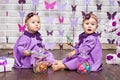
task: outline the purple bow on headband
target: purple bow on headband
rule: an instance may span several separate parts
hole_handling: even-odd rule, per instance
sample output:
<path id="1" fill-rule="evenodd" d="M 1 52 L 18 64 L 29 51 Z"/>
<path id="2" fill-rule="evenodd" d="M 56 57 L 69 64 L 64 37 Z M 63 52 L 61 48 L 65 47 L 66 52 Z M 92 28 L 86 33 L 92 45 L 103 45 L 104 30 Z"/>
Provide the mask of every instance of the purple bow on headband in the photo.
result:
<path id="1" fill-rule="evenodd" d="M 88 14 L 83 11 L 82 10 L 82 14 L 83 18 L 88 19 L 90 18 L 90 14 L 93 12 L 88 13 Z"/>

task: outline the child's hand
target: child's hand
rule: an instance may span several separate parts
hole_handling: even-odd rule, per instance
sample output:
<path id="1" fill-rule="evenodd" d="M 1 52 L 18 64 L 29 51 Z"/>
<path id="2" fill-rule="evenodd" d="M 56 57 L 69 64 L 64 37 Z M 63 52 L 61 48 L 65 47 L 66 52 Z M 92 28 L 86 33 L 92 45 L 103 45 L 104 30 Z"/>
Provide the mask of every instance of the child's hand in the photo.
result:
<path id="1" fill-rule="evenodd" d="M 68 40 L 67 39 L 67 44 L 70 45 L 71 45 L 70 41 Z"/>
<path id="2" fill-rule="evenodd" d="M 75 56 L 76 51 L 73 51 L 69 53 L 68 56 L 70 59 L 74 54 Z"/>
<path id="3" fill-rule="evenodd" d="M 24 53 L 25 56 L 29 56 L 30 55 L 30 51 L 29 50 L 25 50 Z"/>

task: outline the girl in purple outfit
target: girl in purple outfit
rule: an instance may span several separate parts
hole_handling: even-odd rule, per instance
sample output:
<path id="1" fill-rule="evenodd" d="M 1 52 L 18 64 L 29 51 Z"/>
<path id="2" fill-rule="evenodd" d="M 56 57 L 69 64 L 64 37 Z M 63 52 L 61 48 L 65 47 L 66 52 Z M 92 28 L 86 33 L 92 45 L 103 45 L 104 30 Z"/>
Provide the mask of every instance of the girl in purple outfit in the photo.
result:
<path id="1" fill-rule="evenodd" d="M 27 28 L 27 29 L 18 39 L 14 47 L 14 51 L 15 63 L 14 67 L 17 68 L 32 68 L 32 66 L 35 62 L 36 60 L 35 56 L 36 58 L 39 54 L 40 56 L 40 52 L 44 52 L 42 53 L 46 56 L 46 60 L 50 62 L 51 64 L 55 61 L 54 60 L 53 54 L 47 51 L 44 51 L 44 46 L 42 42 L 42 38 L 40 33 L 38 32 L 40 29 L 41 28 L 40 23 L 40 19 L 37 13 L 30 12 L 32 13 L 28 13 L 28 15 L 27 15 L 25 20 L 25 24 Z"/>
<path id="2" fill-rule="evenodd" d="M 95 32 L 98 26 L 98 20 L 96 16 L 92 13 L 88 13 L 90 14 L 86 14 L 83 18 L 82 29 L 83 27 L 84 32 L 79 35 L 79 41 L 77 45 L 74 47 L 77 48 L 73 51 L 69 53 L 68 52 L 68 56 L 62 60 L 61 61 L 57 61 L 57 60 L 53 63 L 52 67 L 54 71 L 56 71 L 62 69 L 77 70 L 78 66 L 78 63 L 82 63 L 81 62 L 83 58 L 80 56 L 86 55 L 88 57 L 87 60 L 90 66 L 90 71 L 98 71 L 102 69 L 102 51 L 101 44 L 98 38 L 98 36 Z"/>

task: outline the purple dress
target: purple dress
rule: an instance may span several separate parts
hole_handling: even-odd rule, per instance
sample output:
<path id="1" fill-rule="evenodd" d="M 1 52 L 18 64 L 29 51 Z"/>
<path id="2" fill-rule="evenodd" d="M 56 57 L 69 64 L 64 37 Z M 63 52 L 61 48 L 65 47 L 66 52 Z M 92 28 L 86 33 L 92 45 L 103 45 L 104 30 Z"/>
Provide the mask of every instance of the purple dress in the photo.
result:
<path id="1" fill-rule="evenodd" d="M 31 65 L 35 63 L 36 60 L 35 56 L 39 54 L 40 49 L 43 49 L 44 46 L 42 42 L 41 34 L 38 32 L 37 32 L 33 34 L 34 33 L 30 33 L 27 31 L 25 31 L 23 35 L 19 37 L 19 38 L 16 43 L 14 47 L 14 51 L 13 49 L 14 53 L 15 61 L 14 67 L 17 68 L 32 68 L 32 66 Z M 47 51 L 44 51 L 43 54 L 45 54 L 46 58 L 47 62 L 48 60 L 51 64 L 55 61 L 54 60 L 53 54 Z M 33 52 L 35 53 L 33 54 L 32 54 L 29 56 L 25 56 L 23 53 L 24 50 L 29 50 Z"/>
<path id="2" fill-rule="evenodd" d="M 87 54 L 89 58 L 88 62 L 89 62 L 91 69 L 90 67 L 90 71 L 98 71 L 102 69 L 102 49 L 101 44 L 98 38 L 98 35 L 95 33 L 89 35 L 84 33 L 83 31 L 83 33 L 79 35 L 79 42 L 76 46 L 75 49 L 76 47 L 76 54 L 74 55 L 70 58 L 67 57 L 62 60 L 64 64 L 68 67 L 69 70 L 76 70 L 77 69 L 77 65 L 79 61 L 79 55 L 82 53 Z"/>

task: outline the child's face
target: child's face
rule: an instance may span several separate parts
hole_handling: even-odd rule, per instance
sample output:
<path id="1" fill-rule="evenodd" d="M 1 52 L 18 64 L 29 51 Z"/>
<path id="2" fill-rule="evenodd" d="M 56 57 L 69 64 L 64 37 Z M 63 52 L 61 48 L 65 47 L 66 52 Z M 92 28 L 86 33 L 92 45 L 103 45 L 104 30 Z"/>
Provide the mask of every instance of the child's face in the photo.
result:
<path id="1" fill-rule="evenodd" d="M 34 33 L 37 31 L 39 31 L 41 26 L 40 25 L 40 19 L 38 15 L 35 15 L 33 16 L 29 19 L 28 20 L 26 23 L 27 28 L 29 32 Z"/>
<path id="2" fill-rule="evenodd" d="M 90 34 L 94 33 L 97 28 L 97 24 L 98 25 L 95 19 L 94 18 L 90 18 L 90 19 L 85 20 L 83 24 L 83 27 L 84 31 L 86 34 Z"/>

